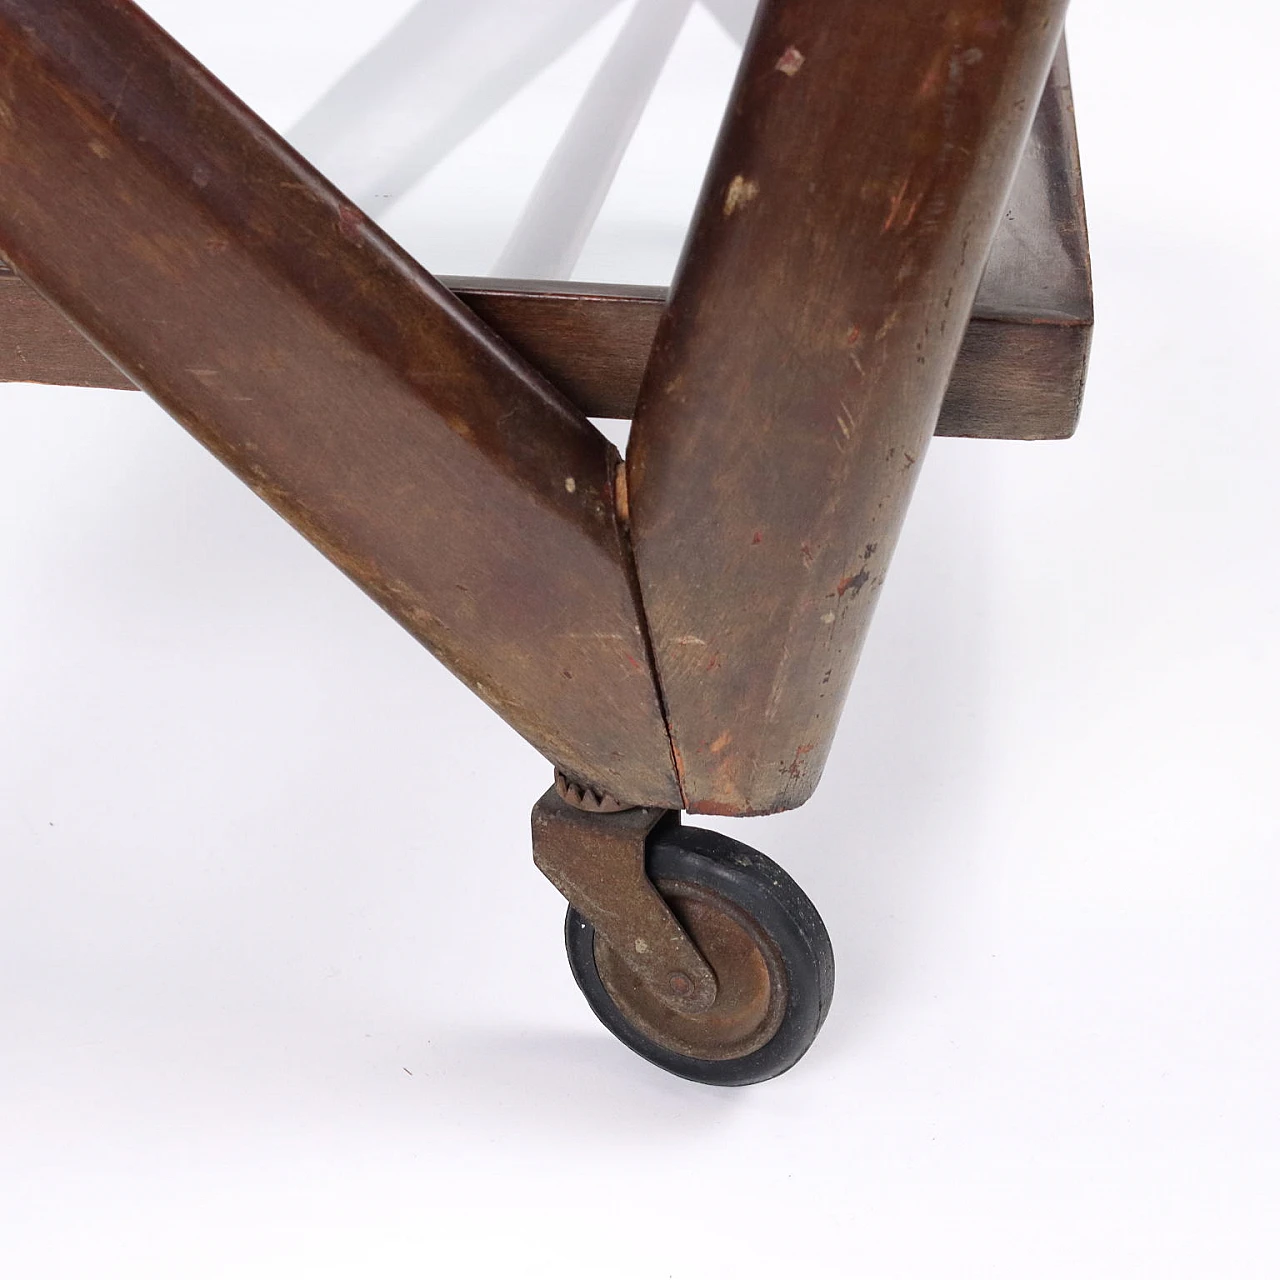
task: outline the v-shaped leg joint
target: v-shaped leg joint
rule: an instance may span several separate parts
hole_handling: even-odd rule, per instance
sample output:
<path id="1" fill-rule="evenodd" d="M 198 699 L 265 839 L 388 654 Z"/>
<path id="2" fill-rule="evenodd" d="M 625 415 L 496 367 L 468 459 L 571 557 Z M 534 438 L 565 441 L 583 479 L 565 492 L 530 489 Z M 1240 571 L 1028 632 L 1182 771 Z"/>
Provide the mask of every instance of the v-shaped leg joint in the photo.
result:
<path id="1" fill-rule="evenodd" d="M 573 777 L 636 803 L 678 809 L 681 801 L 640 615 L 629 547 L 616 510 L 617 453 L 577 410 L 137 8 L 123 0 L 0 0 L 0 251 L 103 352 L 541 751 Z"/>

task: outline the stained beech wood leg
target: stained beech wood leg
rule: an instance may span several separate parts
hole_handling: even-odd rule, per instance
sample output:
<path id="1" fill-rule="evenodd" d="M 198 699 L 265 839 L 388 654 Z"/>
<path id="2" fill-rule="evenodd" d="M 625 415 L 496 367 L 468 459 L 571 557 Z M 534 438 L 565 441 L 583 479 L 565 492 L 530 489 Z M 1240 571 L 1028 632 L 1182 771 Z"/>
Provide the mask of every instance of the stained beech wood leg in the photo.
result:
<path id="1" fill-rule="evenodd" d="M 639 397 L 628 462 L 632 527 L 641 585 L 688 809 L 733 814 L 777 811 L 804 803 L 818 782 L 877 594 L 973 307 L 979 280 L 1059 39 L 1066 0 L 900 0 L 763 0 Z"/>
<path id="2" fill-rule="evenodd" d="M 127 0 L 0 0 L 0 251 L 102 351 L 545 754 L 575 777 L 634 802 L 670 807 L 680 803 L 613 492 L 616 453 L 580 414 Z"/>

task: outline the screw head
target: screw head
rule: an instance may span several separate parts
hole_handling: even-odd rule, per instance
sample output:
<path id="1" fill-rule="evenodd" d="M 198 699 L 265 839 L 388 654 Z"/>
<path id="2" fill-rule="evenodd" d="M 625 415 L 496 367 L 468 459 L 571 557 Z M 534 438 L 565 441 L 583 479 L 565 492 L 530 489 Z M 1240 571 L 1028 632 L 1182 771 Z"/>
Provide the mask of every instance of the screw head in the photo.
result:
<path id="1" fill-rule="evenodd" d="M 669 987 L 675 994 L 681 997 L 688 997 L 694 992 L 694 983 L 690 976 L 682 971 L 673 971 L 668 976 Z"/>

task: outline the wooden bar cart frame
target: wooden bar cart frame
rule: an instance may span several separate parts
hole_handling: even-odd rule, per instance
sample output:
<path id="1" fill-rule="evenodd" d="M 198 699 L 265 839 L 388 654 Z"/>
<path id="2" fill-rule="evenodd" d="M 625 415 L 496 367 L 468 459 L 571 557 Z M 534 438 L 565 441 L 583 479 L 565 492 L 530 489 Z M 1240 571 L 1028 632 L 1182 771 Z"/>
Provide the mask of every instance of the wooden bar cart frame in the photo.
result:
<path id="1" fill-rule="evenodd" d="M 679 811 L 742 815 L 797 807 L 816 787 L 929 437 L 1066 439 L 1078 420 L 1093 315 L 1087 244 L 1062 26 L 1066 0 L 763 0 L 671 290 L 432 277 L 128 0 L 0 0 L 0 255 L 0 380 L 143 389 L 497 711 L 556 767 L 556 785 L 534 809 L 535 858 L 571 902 L 566 936 L 572 969 L 596 1013 L 625 1042 L 662 1067 L 707 1083 L 752 1083 L 788 1069 L 816 1036 L 831 998 L 834 968 L 822 920 L 782 869 L 741 843 L 679 824 Z M 634 419 L 625 463 L 587 415 Z"/>

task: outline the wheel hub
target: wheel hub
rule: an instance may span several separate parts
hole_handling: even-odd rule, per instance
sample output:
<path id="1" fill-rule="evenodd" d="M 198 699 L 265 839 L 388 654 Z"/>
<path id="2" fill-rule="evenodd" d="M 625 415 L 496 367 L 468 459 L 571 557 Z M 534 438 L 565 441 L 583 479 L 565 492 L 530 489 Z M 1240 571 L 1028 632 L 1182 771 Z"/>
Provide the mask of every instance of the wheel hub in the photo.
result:
<path id="1" fill-rule="evenodd" d="M 622 1014 L 648 1038 L 674 1052 L 710 1062 L 744 1057 L 768 1043 L 779 1030 L 787 1006 L 786 970 L 778 950 L 750 917 L 723 896 L 706 887 L 683 881 L 659 879 L 655 885 L 713 970 L 718 984 L 717 1000 L 707 1012 L 692 1016 L 674 1011 L 644 984 L 598 933 L 595 942 L 596 967 L 604 987 Z"/>

